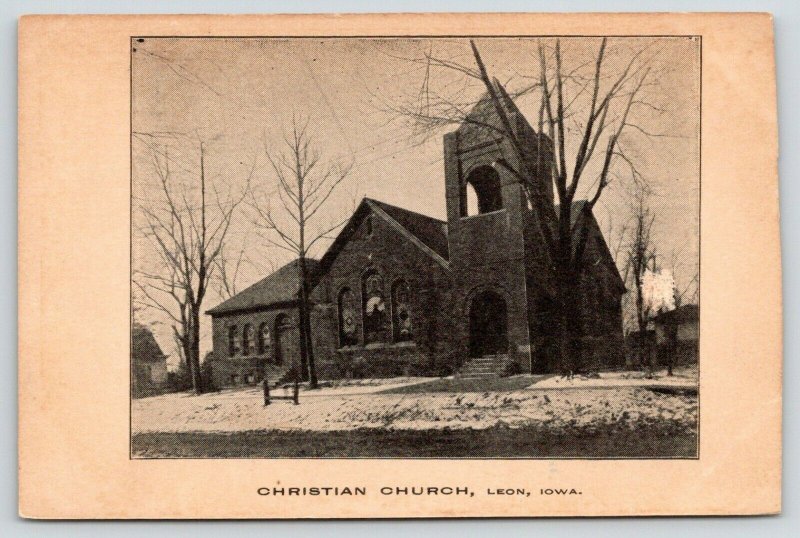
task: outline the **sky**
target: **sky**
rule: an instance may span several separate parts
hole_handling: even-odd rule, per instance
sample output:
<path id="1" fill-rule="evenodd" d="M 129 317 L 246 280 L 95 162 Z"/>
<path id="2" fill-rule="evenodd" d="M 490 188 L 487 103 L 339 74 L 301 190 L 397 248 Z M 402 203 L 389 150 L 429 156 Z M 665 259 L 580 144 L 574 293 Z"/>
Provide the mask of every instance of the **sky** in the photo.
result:
<path id="1" fill-rule="evenodd" d="M 467 39 L 340 39 L 148 38 L 132 44 L 133 268 L 156 272 L 161 269 L 138 229 L 142 208 L 158 203 L 157 182 L 153 169 L 151 150 L 166 152 L 177 180 L 190 183 L 198 174 L 198 140 L 204 141 L 206 174 L 223 201 L 235 199 L 250 177 L 250 187 L 265 193 L 274 192 L 275 180 L 265 154 L 282 151 L 282 137 L 295 118 L 307 118 L 314 140 L 327 163 L 353 163 L 353 167 L 316 222 L 320 228 L 349 214 L 364 195 L 438 218 L 445 218 L 444 176 L 441 136 L 455 126 L 419 132 L 395 109 L 418 100 L 424 80 L 434 93 L 468 104 L 482 95 L 481 84 L 446 69 L 430 68 L 413 61 L 424 53 L 472 67 L 471 51 Z M 643 93 L 646 104 L 636 108 L 621 142 L 652 190 L 650 202 L 656 217 L 652 235 L 661 264 L 672 270 L 679 289 L 686 286 L 696 273 L 699 260 L 699 42 L 690 38 L 612 38 L 607 45 L 603 84 L 609 84 L 637 51 L 652 59 L 651 85 Z M 476 40 L 489 72 L 513 92 L 528 87 L 538 76 L 537 38 L 484 38 Z M 291 259 L 290 253 L 271 247 L 253 227 L 254 217 L 243 204 L 228 233 L 232 252 L 244 246 L 247 258 L 237 283 L 240 290 Z M 609 242 L 629 217 L 630 176 L 625 164 L 619 161 L 613 179 L 594 211 Z M 565 72 L 590 73 L 600 39 L 564 38 L 561 42 Z M 175 348 L 164 316 L 152 311 L 139 311 L 136 318 L 152 327 L 166 354 Z M 534 126 L 538 115 L 538 95 L 532 92 L 516 99 L 522 112 Z M 577 124 L 568 124 L 567 161 L 575 160 Z M 580 123 L 588 94 L 567 93 Z M 599 169 L 590 165 L 579 193 L 585 195 Z M 203 322 L 203 356 L 210 348 L 210 319 Z M 215 306 L 223 297 L 212 288 L 203 310 Z M 327 245 L 323 241 L 313 254 L 320 257 Z"/>

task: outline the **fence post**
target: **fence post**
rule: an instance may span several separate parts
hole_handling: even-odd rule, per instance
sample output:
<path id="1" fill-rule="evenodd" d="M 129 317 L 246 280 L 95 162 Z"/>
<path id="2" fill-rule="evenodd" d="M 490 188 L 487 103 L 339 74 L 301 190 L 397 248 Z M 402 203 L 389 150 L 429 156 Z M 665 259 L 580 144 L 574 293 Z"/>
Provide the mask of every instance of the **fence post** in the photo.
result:
<path id="1" fill-rule="evenodd" d="M 270 400 L 269 383 L 267 377 L 264 377 L 263 385 L 264 397 L 264 406 L 270 405 Z"/>
<path id="2" fill-rule="evenodd" d="M 299 403 L 299 385 L 297 377 L 295 377 L 294 385 L 293 402 L 296 405 L 300 404 Z"/>

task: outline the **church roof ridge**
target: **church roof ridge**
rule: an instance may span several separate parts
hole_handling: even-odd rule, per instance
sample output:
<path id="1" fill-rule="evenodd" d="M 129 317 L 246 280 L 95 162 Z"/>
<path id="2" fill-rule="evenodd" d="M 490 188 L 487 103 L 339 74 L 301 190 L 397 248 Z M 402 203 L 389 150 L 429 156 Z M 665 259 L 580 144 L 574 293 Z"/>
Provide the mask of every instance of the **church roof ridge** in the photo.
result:
<path id="1" fill-rule="evenodd" d="M 335 257 L 343 242 L 353 233 L 356 221 L 363 217 L 366 207 L 388 219 L 414 242 L 445 266 L 448 266 L 448 248 L 445 221 L 365 196 L 347 223 L 321 259 L 306 258 L 314 280 L 318 279 Z M 272 305 L 288 303 L 297 300 L 296 267 L 298 260 L 294 259 L 255 283 L 214 307 L 205 312 L 211 315 L 220 315 L 268 307 Z"/>
<path id="2" fill-rule="evenodd" d="M 446 224 L 447 221 L 430 216 L 420 212 L 411 210 L 398 206 L 373 198 L 365 196 L 363 200 L 377 204 L 381 206 L 387 207 L 401 211 L 415 216 L 424 218 L 435 221 L 442 224 Z"/>
<path id="3" fill-rule="evenodd" d="M 296 301 L 299 289 L 299 276 L 297 270 L 298 259 L 295 258 L 278 269 L 216 306 L 206 311 L 207 314 L 216 315 L 243 311 Z M 306 261 L 309 271 L 313 276 L 319 268 L 319 260 L 307 256 Z"/>

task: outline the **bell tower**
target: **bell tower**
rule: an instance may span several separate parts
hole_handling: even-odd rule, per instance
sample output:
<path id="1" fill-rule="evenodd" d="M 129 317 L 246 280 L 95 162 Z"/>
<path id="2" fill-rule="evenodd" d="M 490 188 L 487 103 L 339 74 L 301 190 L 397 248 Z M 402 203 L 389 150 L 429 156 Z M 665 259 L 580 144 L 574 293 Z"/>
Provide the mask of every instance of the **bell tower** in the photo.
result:
<path id="1" fill-rule="evenodd" d="M 543 246 L 537 242 L 536 222 L 524 185 L 513 171 L 535 170 L 537 135 L 513 102 L 506 100 L 503 104 L 504 111 L 526 153 L 516 151 L 511 140 L 502 135 L 502 122 L 488 92 L 476 105 L 458 129 L 444 136 L 444 157 L 450 262 L 458 304 L 454 305 L 461 316 L 462 341 L 467 342 L 469 357 L 501 356 L 506 355 L 518 362 L 524 371 L 532 371 L 531 346 L 535 339 L 534 315 L 540 288 L 547 285 L 541 279 L 546 272 Z M 552 211 L 553 197 L 551 180 L 537 178 L 533 191 L 544 197 L 544 209 Z M 528 160 L 523 167 L 520 158 Z"/>

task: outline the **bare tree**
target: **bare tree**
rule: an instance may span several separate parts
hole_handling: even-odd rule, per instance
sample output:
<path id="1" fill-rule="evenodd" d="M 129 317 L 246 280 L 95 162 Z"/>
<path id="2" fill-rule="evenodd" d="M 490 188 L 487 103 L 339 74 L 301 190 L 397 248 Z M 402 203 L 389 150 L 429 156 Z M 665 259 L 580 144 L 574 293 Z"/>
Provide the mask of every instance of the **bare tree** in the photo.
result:
<path id="1" fill-rule="evenodd" d="M 217 258 L 215 265 L 216 269 L 215 274 L 216 288 L 220 298 L 226 300 L 238 294 L 242 289 L 242 283 L 252 281 L 252 276 L 256 276 L 275 273 L 276 268 L 274 259 L 265 257 L 254 259 L 249 255 L 250 234 L 246 232 L 239 246 L 234 246 L 231 241 L 226 241 Z"/>
<path id="2" fill-rule="evenodd" d="M 216 272 L 216 279 L 219 296 L 224 299 L 228 299 L 236 295 L 241 291 L 240 282 L 244 279 L 247 268 L 256 265 L 248 258 L 248 240 L 246 236 L 238 248 L 233 248 L 228 241 L 222 246 L 215 262 Z M 263 271 L 258 271 L 257 274 L 263 274 Z"/>
<path id="3" fill-rule="evenodd" d="M 168 317 L 181 354 L 188 367 L 194 392 L 200 393 L 205 390 L 200 368 L 200 324 L 203 303 L 236 209 L 244 199 L 247 187 L 238 196 L 234 196 L 232 187 L 224 194 L 206 180 L 206 145 L 201 141 L 197 143 L 197 170 L 183 169 L 184 174 L 174 174 L 174 161 L 167 148 L 160 149 L 157 136 L 135 132 L 135 139 L 143 143 L 151 158 L 156 187 L 149 192 L 155 193 L 155 198 L 139 199 L 138 208 L 141 222 L 137 227 L 140 234 L 148 240 L 158 261 L 156 270 L 139 269 L 134 273 L 135 301 L 141 306 L 158 310 Z M 248 185 L 255 166 L 255 161 L 247 179 Z"/>
<path id="4" fill-rule="evenodd" d="M 696 258 L 689 269 L 691 277 L 684 281 L 682 286 L 676 277 L 674 292 L 674 300 L 676 308 L 684 304 L 697 304 L 699 297 L 699 267 Z M 685 264 L 683 247 L 680 248 L 672 251 L 669 260 L 669 266 L 673 275 L 686 274 Z"/>
<path id="5" fill-rule="evenodd" d="M 617 267 L 619 271 L 624 273 L 627 262 L 625 255 L 626 242 L 628 238 L 629 231 L 632 223 L 632 219 L 628 218 L 624 221 L 618 224 L 615 221 L 613 215 L 609 215 L 606 229 L 604 235 L 607 241 L 608 247 Z"/>
<path id="6" fill-rule="evenodd" d="M 647 366 L 646 362 L 647 350 L 646 331 L 649 320 L 650 309 L 645 299 L 643 287 L 643 279 L 646 271 L 656 272 L 656 254 L 652 239 L 652 232 L 655 219 L 655 215 L 651 210 L 648 203 L 649 193 L 648 189 L 641 188 L 636 190 L 631 202 L 633 223 L 629 240 L 626 245 L 625 252 L 625 270 L 624 281 L 633 283 L 635 294 L 635 306 L 639 359 L 640 365 Z"/>
<path id="7" fill-rule="evenodd" d="M 282 151 L 274 151 L 269 148 L 265 149 L 276 183 L 273 195 L 251 193 L 251 204 L 256 216 L 255 227 L 265 232 L 263 238 L 273 246 L 289 252 L 298 259 L 298 279 L 300 284 L 298 298 L 301 371 L 303 379 L 308 379 L 311 388 L 316 388 L 318 383 L 311 336 L 310 315 L 310 304 L 311 276 L 307 261 L 309 251 L 322 240 L 329 238 L 331 233 L 342 226 L 347 219 L 320 225 L 320 218 L 327 203 L 336 189 L 347 177 L 353 165 L 352 160 L 346 163 L 330 160 L 326 161 L 316 148 L 314 138 L 309 131 L 310 118 L 301 119 L 293 117 L 291 130 L 284 135 L 284 147 Z"/>
<path id="8" fill-rule="evenodd" d="M 602 38 L 592 60 L 577 59 L 575 68 L 565 69 L 561 40 L 539 40 L 534 76 L 526 77 L 527 85 L 510 94 L 497 79 L 491 77 L 475 42 L 470 42 L 475 65 L 463 65 L 449 59 L 437 57 L 429 50 L 419 58 L 406 59 L 425 67 L 425 76 L 416 100 L 406 105 L 388 105 L 391 111 L 411 120 L 416 133 L 430 133 L 441 127 L 469 122 L 493 135 L 500 151 L 511 153 L 493 163 L 522 184 L 539 223 L 542 242 L 551 260 L 560 367 L 565 370 L 578 369 L 579 351 L 576 346 L 581 331 L 579 297 L 585 250 L 591 227 L 593 209 L 619 168 L 627 169 L 636 182 L 642 180 L 635 163 L 626 149 L 624 135 L 660 136 L 634 121 L 635 114 L 642 108 L 661 110 L 646 98 L 646 90 L 656 84 L 652 64 L 655 53 L 647 47 L 629 52 L 625 60 L 606 63 L 608 39 Z M 532 141 L 524 139 L 513 127 L 507 105 L 512 99 L 525 94 L 539 95 L 538 132 Z M 479 81 L 500 121 L 499 125 L 469 114 L 478 101 L 465 98 L 470 78 Z M 465 77 L 466 83 L 453 95 L 444 95 L 433 90 L 431 84 L 434 68 Z M 559 204 L 557 212 L 544 194 L 540 178 L 553 181 Z M 571 211 L 578 192 L 588 192 L 587 201 L 576 215 Z M 570 167 L 567 159 L 574 154 L 574 164 Z"/>
<path id="9" fill-rule="evenodd" d="M 217 270 L 217 280 L 219 284 L 219 295 L 228 300 L 240 291 L 238 285 L 243 265 L 246 261 L 246 249 L 244 243 L 234 257 L 229 257 L 228 250 L 223 246 L 219 253 L 216 264 Z"/>

